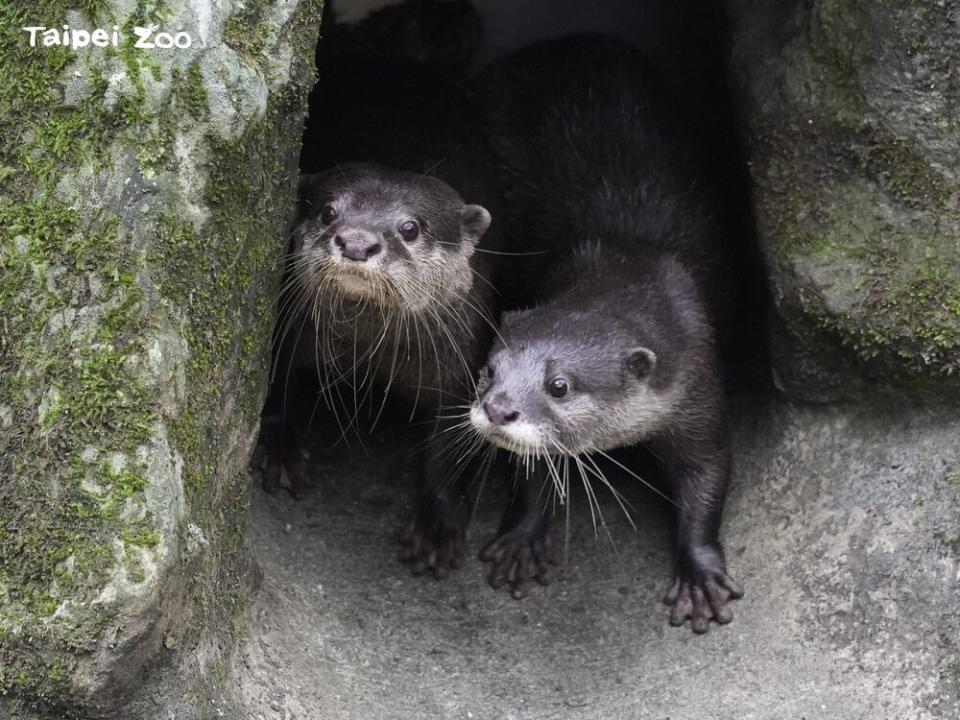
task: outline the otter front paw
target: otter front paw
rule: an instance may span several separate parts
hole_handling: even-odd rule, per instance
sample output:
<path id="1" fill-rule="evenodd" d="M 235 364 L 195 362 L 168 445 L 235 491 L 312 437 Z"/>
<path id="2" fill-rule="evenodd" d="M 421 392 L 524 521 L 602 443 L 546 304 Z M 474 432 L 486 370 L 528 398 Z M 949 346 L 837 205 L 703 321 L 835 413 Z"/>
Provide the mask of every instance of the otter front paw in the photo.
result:
<path id="1" fill-rule="evenodd" d="M 705 546 L 692 549 L 686 553 L 674 585 L 664 598 L 664 602 L 672 607 L 669 624 L 680 627 L 689 617 L 692 630 L 697 633 L 707 633 L 711 618 L 720 624 L 729 623 L 733 617 L 728 602 L 742 597 L 743 591 L 739 584 L 726 573 L 722 552 L 719 547 Z"/>
<path id="2" fill-rule="evenodd" d="M 302 499 L 304 492 L 306 472 L 302 454 L 296 441 L 285 439 L 275 430 L 269 427 L 265 423 L 250 461 L 250 471 L 255 478 L 259 478 L 264 491 L 273 495 L 284 485 L 294 499 Z M 285 476 L 286 484 L 281 481 Z"/>
<path id="3" fill-rule="evenodd" d="M 418 510 L 414 519 L 407 527 L 402 537 L 403 549 L 400 557 L 401 561 L 409 565 L 411 572 L 415 575 L 421 575 L 428 572 L 436 579 L 444 579 L 454 570 L 461 567 L 466 535 L 466 523 L 462 515 L 442 501 L 422 505 Z"/>
<path id="4" fill-rule="evenodd" d="M 508 584 L 513 598 L 521 599 L 527 596 L 530 581 L 536 579 L 541 585 L 548 585 L 552 579 L 552 568 L 559 564 L 548 530 L 544 527 L 533 530 L 513 529 L 502 534 L 483 548 L 480 553 L 480 560 L 493 564 L 488 578 L 491 586 L 496 589 Z"/>

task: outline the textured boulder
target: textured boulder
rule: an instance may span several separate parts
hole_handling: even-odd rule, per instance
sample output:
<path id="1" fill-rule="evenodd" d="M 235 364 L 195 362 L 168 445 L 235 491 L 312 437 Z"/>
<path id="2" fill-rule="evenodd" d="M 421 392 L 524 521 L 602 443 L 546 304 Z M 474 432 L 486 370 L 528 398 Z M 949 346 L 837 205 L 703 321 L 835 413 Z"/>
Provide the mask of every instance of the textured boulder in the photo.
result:
<path id="1" fill-rule="evenodd" d="M 0 527 L 0 716 L 24 717 L 29 709 L 55 708 L 55 717 L 108 716 L 141 689 L 144 668 L 188 667 L 192 682 L 179 689 L 199 702 L 223 671 L 233 620 L 251 584 L 251 566 L 243 547 L 247 497 L 245 468 L 264 391 L 276 272 L 295 191 L 297 156 L 320 10 L 318 2 L 258 0 L 245 3 L 88 1 L 46 2 L 0 4 L 4 81 L 0 90 Z M 30 46 L 29 26 L 63 27 L 118 34 L 118 45 L 71 47 Z M 134 48 L 136 26 L 153 27 L 154 48 Z M 177 36 L 179 47 L 161 48 L 157 31 Z"/>
<path id="2" fill-rule="evenodd" d="M 914 386 L 960 389 L 960 130 L 956 108 L 960 105 L 960 5 L 953 1 L 923 0 L 895 3 L 854 3 L 847 0 L 815 0 L 806 3 L 733 0 L 728 4 L 731 19 L 733 72 L 742 94 L 745 131 L 755 189 L 755 206 L 780 326 L 775 339 L 775 361 L 780 380 L 795 397 L 827 399 L 863 392 L 874 379 Z"/>

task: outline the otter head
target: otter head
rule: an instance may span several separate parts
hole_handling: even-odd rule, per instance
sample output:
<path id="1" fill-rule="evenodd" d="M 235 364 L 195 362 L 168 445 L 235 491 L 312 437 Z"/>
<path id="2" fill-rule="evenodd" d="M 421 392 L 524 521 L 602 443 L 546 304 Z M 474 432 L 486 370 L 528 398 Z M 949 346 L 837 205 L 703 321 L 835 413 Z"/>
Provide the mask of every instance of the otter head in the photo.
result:
<path id="1" fill-rule="evenodd" d="M 438 301 L 465 294 L 473 284 L 469 258 L 491 223 L 490 213 L 482 206 L 466 204 L 451 187 L 438 178 L 363 164 L 350 164 L 301 178 L 299 190 L 300 205 L 291 248 L 292 270 L 297 280 L 310 294 L 380 305 L 416 312 Z"/>
<path id="2" fill-rule="evenodd" d="M 472 427 L 495 445 L 522 455 L 575 454 L 602 451 L 637 442 L 657 431 L 667 421 L 675 402 L 668 365 L 648 343 L 637 342 L 637 333 L 598 313 L 544 307 L 513 313 L 505 313 L 501 321 L 500 336 L 480 373 L 477 395 L 469 411 Z"/>

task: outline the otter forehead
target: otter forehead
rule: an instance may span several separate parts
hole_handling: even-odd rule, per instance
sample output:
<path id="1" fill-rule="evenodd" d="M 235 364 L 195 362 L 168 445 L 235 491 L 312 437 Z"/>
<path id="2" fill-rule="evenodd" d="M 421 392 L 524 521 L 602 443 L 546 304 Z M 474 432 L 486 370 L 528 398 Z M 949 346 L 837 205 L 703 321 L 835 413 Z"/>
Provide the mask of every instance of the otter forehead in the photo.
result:
<path id="1" fill-rule="evenodd" d="M 499 384 L 516 389 L 539 390 L 547 380 L 555 376 L 561 376 L 581 390 L 597 393 L 607 390 L 617 390 L 623 386 L 623 372 L 620 362 L 621 352 L 607 343 L 597 342 L 595 338 L 581 339 L 566 337 L 533 340 L 527 339 L 520 343 L 495 347 L 489 357 L 488 363 L 493 369 Z"/>
<path id="2" fill-rule="evenodd" d="M 469 416 L 474 429 L 495 444 L 518 453 L 552 452 L 575 453 L 603 450 L 636 442 L 658 430 L 674 410 L 668 347 L 646 343 L 648 336 L 641 324 L 629 323 L 601 309 L 586 310 L 548 305 L 516 313 L 505 313 L 501 321 L 500 336 L 479 379 L 478 392 Z M 659 357 L 655 347 L 664 349 L 666 357 Z"/>
<path id="3" fill-rule="evenodd" d="M 353 164 L 336 167 L 322 173 L 301 176 L 299 214 L 291 239 L 292 262 L 306 287 L 359 301 L 365 300 L 418 313 L 438 302 L 460 302 L 473 285 L 471 258 L 475 247 L 491 223 L 490 213 L 482 206 L 465 204 L 458 193 L 439 178 L 398 171 L 374 165 Z"/>
<path id="4" fill-rule="evenodd" d="M 461 218 L 466 206 L 462 198 L 454 189 L 438 178 L 366 164 L 352 164 L 337 167 L 315 175 L 305 176 L 301 181 L 298 226 L 313 233 L 322 226 L 319 218 L 326 207 L 333 207 L 337 214 L 337 226 L 361 228 L 384 235 L 387 241 L 391 240 L 400 224 L 411 220 L 417 222 L 423 241 L 441 251 L 458 249 L 464 240 L 461 225 Z"/>
<path id="5" fill-rule="evenodd" d="M 621 387 L 623 383 L 622 356 L 639 342 L 635 333 L 630 333 L 615 320 L 598 313 L 544 307 L 515 313 L 505 314 L 500 327 L 500 336 L 489 354 L 490 363 L 496 366 L 498 378 L 508 382 L 512 379 L 527 384 L 536 380 L 541 383 L 549 376 L 561 374 L 575 381 L 582 389 L 594 391 Z"/>
<path id="6" fill-rule="evenodd" d="M 464 203 L 460 195 L 451 187 L 437 178 L 370 165 L 354 164 L 337 167 L 310 177 L 302 189 L 301 198 L 306 214 L 316 213 L 327 202 L 342 200 L 346 209 L 371 216 L 397 214 L 414 211 L 430 214 L 449 214 L 451 210 L 461 207 Z"/>

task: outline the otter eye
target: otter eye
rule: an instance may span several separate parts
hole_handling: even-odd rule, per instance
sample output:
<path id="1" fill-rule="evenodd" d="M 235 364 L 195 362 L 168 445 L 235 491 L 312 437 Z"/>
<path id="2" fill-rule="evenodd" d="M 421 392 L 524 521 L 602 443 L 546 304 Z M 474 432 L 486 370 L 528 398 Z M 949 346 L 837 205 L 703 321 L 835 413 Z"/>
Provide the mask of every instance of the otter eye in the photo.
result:
<path id="1" fill-rule="evenodd" d="M 491 380 L 494 378 L 495 373 L 495 369 L 493 365 L 486 365 L 486 377 Z"/>
<path id="2" fill-rule="evenodd" d="M 419 226 L 417 222 L 409 220 L 399 226 L 398 231 L 402 238 L 407 241 L 413 241 L 419 236 Z"/>
<path id="3" fill-rule="evenodd" d="M 335 208 L 329 204 L 325 204 L 320 211 L 320 219 L 326 226 L 332 223 L 338 218 L 338 214 Z"/>
<path id="4" fill-rule="evenodd" d="M 566 380 L 558 377 L 551 380 L 547 383 L 547 392 L 553 397 L 558 399 L 564 397 L 569 392 L 569 386 Z"/>

